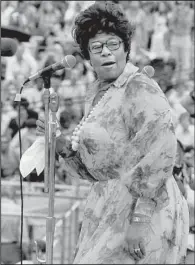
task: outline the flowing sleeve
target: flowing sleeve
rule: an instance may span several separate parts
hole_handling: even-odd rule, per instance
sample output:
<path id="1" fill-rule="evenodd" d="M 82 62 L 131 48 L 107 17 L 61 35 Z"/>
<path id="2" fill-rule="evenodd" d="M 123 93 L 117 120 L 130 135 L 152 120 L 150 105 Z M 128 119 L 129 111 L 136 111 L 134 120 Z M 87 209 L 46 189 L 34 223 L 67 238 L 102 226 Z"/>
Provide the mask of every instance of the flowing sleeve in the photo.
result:
<path id="1" fill-rule="evenodd" d="M 88 171 L 86 167 L 82 162 L 80 156 L 78 152 L 72 150 L 71 146 L 71 142 L 68 140 L 62 135 L 61 135 L 57 138 L 56 143 L 56 153 L 61 156 L 64 160 L 65 164 L 65 167 L 67 171 L 71 171 L 75 177 L 91 181 L 97 181 Z"/>
<path id="2" fill-rule="evenodd" d="M 122 114 L 126 131 L 126 146 L 125 155 L 129 157 L 126 161 L 124 167 L 126 169 L 125 173 L 122 177 L 122 181 L 127 187 L 129 191 L 135 198 L 132 209 L 132 218 L 136 216 L 144 216 L 150 219 L 156 207 L 164 204 L 168 198 L 165 185 L 166 180 L 171 177 L 176 154 L 176 139 L 173 126 L 171 110 L 167 100 L 164 94 L 155 81 L 142 74 L 137 74 L 127 85 L 124 95 L 123 101 Z"/>

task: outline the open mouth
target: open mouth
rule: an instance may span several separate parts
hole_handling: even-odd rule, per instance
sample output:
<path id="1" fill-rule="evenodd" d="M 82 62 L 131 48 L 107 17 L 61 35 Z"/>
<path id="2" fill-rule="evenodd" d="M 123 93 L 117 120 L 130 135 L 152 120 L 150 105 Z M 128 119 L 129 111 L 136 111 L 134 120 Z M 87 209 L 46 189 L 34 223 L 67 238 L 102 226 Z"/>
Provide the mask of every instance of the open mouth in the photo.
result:
<path id="1" fill-rule="evenodd" d="M 114 62 L 106 62 L 101 65 L 103 66 L 110 66 L 116 63 Z"/>

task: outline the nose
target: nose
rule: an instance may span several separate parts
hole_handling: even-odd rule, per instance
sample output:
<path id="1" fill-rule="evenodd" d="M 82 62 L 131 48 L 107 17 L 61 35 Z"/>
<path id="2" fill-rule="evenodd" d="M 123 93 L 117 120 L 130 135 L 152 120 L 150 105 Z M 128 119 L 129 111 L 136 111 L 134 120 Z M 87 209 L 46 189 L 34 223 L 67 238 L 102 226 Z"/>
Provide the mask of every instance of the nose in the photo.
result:
<path id="1" fill-rule="evenodd" d="M 111 52 L 105 44 L 104 43 L 102 50 L 101 55 L 106 56 L 110 55 L 111 53 Z"/>

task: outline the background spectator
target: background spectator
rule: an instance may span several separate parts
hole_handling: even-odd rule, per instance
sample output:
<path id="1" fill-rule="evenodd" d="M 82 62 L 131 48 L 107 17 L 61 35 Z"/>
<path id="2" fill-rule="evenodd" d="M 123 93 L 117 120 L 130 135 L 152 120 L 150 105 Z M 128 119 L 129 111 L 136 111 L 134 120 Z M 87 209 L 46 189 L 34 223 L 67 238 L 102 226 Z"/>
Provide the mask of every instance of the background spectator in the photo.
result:
<path id="1" fill-rule="evenodd" d="M 191 62 L 192 40 L 192 31 L 194 24 L 194 11 L 191 7 L 190 9 L 189 1 L 175 1 L 175 4 L 169 18 L 169 25 L 171 36 L 171 53 L 176 62 L 175 82 L 182 80 L 188 80 L 191 66 L 190 64 Z"/>
<path id="2" fill-rule="evenodd" d="M 19 154 L 19 149 L 12 148 L 10 145 L 10 139 L 9 135 L 1 135 L 1 178 L 8 179 L 12 178 L 14 174 L 19 174 L 19 163 L 20 159 Z"/>
<path id="3" fill-rule="evenodd" d="M 17 87 L 19 88 L 22 84 L 31 74 L 35 73 L 38 69 L 38 67 L 37 62 L 28 49 L 24 43 L 20 43 L 22 44 L 18 45 L 17 51 L 15 55 L 9 58 L 8 56 L 7 60 L 7 64 L 5 74 L 5 78 L 8 80 L 14 80 L 14 83 L 15 81 Z"/>
<path id="4" fill-rule="evenodd" d="M 42 102 L 43 93 L 44 83 L 42 78 L 36 78 L 38 79 L 34 80 L 33 87 L 29 87 L 28 89 L 24 89 L 23 93 L 23 97 L 24 97 L 28 100 L 29 104 L 29 108 L 30 108 L 39 113 L 43 106 L 43 100 Z"/>
<path id="5" fill-rule="evenodd" d="M 38 113 L 35 111 L 29 108 L 28 109 L 29 103 L 26 98 L 21 98 L 20 111 L 20 126 L 19 128 L 19 122 L 18 115 L 16 116 L 17 117 L 11 119 L 7 129 L 7 133 L 11 135 L 11 138 L 13 138 L 18 131 L 20 129 L 25 127 L 27 119 L 34 118 L 34 119 L 38 119 Z M 13 102 L 13 106 L 17 113 L 18 114 L 18 106 L 18 102 Z"/>
<path id="6" fill-rule="evenodd" d="M 32 118 L 30 118 L 25 121 L 25 127 L 21 129 L 21 133 L 22 149 L 22 153 L 23 153 L 33 144 L 36 139 L 36 119 Z M 15 136 L 12 139 L 10 143 L 10 147 L 14 149 L 14 148 L 19 149 L 19 138 L 18 131 Z"/>
<path id="7" fill-rule="evenodd" d="M 185 112 L 181 114 L 179 118 L 179 124 L 177 126 L 176 131 L 176 135 L 177 137 L 183 145 L 185 147 L 191 146 L 193 149 L 194 145 L 194 127 L 190 122 L 190 116 L 188 112 Z"/>

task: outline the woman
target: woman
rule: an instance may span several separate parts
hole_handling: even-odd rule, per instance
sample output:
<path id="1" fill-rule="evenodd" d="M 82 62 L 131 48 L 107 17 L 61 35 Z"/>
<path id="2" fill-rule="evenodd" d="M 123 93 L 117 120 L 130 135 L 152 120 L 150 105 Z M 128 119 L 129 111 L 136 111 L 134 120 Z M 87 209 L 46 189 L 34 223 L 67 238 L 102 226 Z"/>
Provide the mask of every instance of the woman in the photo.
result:
<path id="1" fill-rule="evenodd" d="M 109 2 L 96 2 L 78 16 L 75 21 L 74 34 L 75 39 L 79 45 L 85 59 L 89 60 L 97 76 L 97 81 L 87 91 L 84 117 L 73 133 L 72 141 L 68 142 L 62 136 L 57 138 L 57 152 L 65 159 L 65 163 L 76 170 L 81 178 L 87 179 L 93 183 L 87 200 L 84 217 L 74 264 L 133 264 L 137 263 L 150 264 L 182 263 L 186 253 L 187 238 L 189 225 L 187 204 L 180 192 L 172 175 L 172 171 L 176 153 L 176 139 L 173 128 L 170 107 L 163 93 L 155 81 L 144 74 L 138 72 L 138 68 L 129 62 L 129 58 L 132 29 L 128 21 L 118 6 Z M 39 134 L 44 134 L 44 121 L 40 119 L 37 123 L 37 130 Z"/>

